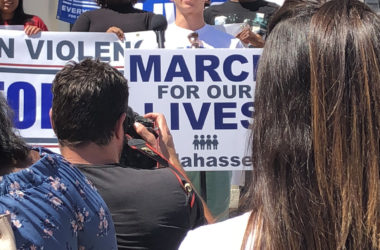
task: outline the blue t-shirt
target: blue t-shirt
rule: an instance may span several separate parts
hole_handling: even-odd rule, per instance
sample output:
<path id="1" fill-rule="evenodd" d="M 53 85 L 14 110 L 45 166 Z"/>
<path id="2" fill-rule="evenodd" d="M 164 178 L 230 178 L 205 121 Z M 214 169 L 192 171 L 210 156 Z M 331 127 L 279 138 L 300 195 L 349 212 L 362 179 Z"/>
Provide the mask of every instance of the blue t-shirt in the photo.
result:
<path id="1" fill-rule="evenodd" d="M 66 161 L 59 155 L 44 149 L 38 148 L 41 159 L 31 166 L 20 171 L 3 176 L 0 183 L 0 213 L 6 213 L 11 214 L 11 223 L 15 236 L 17 249 L 51 249 L 55 250 L 62 249 L 117 249 L 114 226 L 107 206 L 95 188 L 80 171 Z"/>

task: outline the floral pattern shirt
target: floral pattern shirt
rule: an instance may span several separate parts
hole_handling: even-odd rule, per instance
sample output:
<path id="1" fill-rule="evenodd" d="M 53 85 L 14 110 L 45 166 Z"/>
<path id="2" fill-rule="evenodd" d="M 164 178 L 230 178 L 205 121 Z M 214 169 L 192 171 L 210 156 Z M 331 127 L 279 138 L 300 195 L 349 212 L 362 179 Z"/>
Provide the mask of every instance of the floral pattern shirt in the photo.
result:
<path id="1" fill-rule="evenodd" d="M 17 249 L 41 250 L 75 249 L 85 250 L 90 249 L 117 249 L 114 226 L 108 208 L 96 189 L 81 172 L 65 160 L 61 155 L 55 154 L 45 149 L 38 148 L 41 159 L 28 168 L 0 177 L 0 213 L 6 213 L 11 214 L 12 227 L 15 235 Z"/>

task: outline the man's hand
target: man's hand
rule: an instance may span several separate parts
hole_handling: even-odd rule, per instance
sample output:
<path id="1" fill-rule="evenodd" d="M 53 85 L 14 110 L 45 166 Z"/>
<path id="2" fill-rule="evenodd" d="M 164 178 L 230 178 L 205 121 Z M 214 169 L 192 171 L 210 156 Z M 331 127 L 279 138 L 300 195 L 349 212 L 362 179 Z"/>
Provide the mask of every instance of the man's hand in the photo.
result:
<path id="1" fill-rule="evenodd" d="M 122 41 L 124 41 L 125 38 L 124 33 L 121 29 L 115 26 L 113 26 L 109 28 L 106 32 L 108 33 L 112 33 L 116 34 L 118 38 Z"/>
<path id="2" fill-rule="evenodd" d="M 32 25 L 28 25 L 24 28 L 24 32 L 27 33 L 25 34 L 29 36 L 34 35 L 42 31 L 39 27 Z"/>
<path id="3" fill-rule="evenodd" d="M 138 123 L 134 124 L 136 132 L 149 144 L 153 147 L 157 149 L 169 162 L 176 166 L 183 171 L 182 167 L 177 156 L 174 144 L 173 138 L 166 122 L 164 115 L 159 113 L 149 113 L 143 116 L 152 120 L 153 120 L 158 129 L 157 133 L 158 137 L 157 139 L 147 128 L 142 125 Z"/>
<path id="4" fill-rule="evenodd" d="M 264 39 L 259 35 L 253 32 L 252 32 L 250 28 L 244 28 L 241 32 L 236 35 L 236 38 L 240 39 L 243 43 L 247 44 L 251 44 L 253 47 L 258 48 L 263 48 L 265 43 Z"/>

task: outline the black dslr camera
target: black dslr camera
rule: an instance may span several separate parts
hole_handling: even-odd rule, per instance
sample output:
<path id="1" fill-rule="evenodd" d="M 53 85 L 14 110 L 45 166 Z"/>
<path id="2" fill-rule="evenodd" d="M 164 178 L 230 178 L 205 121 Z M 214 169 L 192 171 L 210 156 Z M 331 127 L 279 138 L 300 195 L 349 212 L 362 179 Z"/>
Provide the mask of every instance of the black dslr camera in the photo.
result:
<path id="1" fill-rule="evenodd" d="M 157 167 L 157 162 L 149 157 L 141 153 L 137 150 L 131 148 L 128 144 L 128 138 L 125 138 L 121 155 L 120 160 L 121 165 L 123 166 L 142 169 L 151 169 Z M 137 113 L 132 110 L 129 106 L 126 112 L 126 118 L 123 124 L 124 129 L 124 133 L 135 139 L 142 139 L 140 135 L 135 131 L 134 127 L 134 123 L 137 122 L 141 123 L 143 125 L 156 136 L 157 136 L 153 130 L 154 126 L 154 122 L 152 120 L 145 118 L 141 116 Z"/>
<path id="2" fill-rule="evenodd" d="M 132 110 L 132 108 L 128 107 L 126 113 L 126 118 L 123 125 L 125 134 L 127 134 L 133 138 L 140 139 L 141 139 L 141 136 L 135 131 L 134 127 L 134 123 L 137 122 L 142 124 L 143 125 L 150 131 L 155 135 L 156 135 L 153 131 L 154 126 L 154 122 L 151 120 L 147 118 L 145 118 Z"/>

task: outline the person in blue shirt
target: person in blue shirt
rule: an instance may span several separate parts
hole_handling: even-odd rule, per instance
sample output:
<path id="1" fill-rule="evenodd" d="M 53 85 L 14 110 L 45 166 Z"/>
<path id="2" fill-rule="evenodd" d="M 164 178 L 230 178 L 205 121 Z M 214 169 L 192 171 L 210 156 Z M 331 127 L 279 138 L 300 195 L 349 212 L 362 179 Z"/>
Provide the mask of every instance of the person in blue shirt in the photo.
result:
<path id="1" fill-rule="evenodd" d="M 107 206 L 95 188 L 79 170 L 65 160 L 59 155 L 42 148 L 31 148 L 14 132 L 9 114 L 11 113 L 4 97 L 0 94 L 0 210 L 0 214 L 10 214 L 11 223 L 17 249 L 117 249 L 114 226 Z"/>

